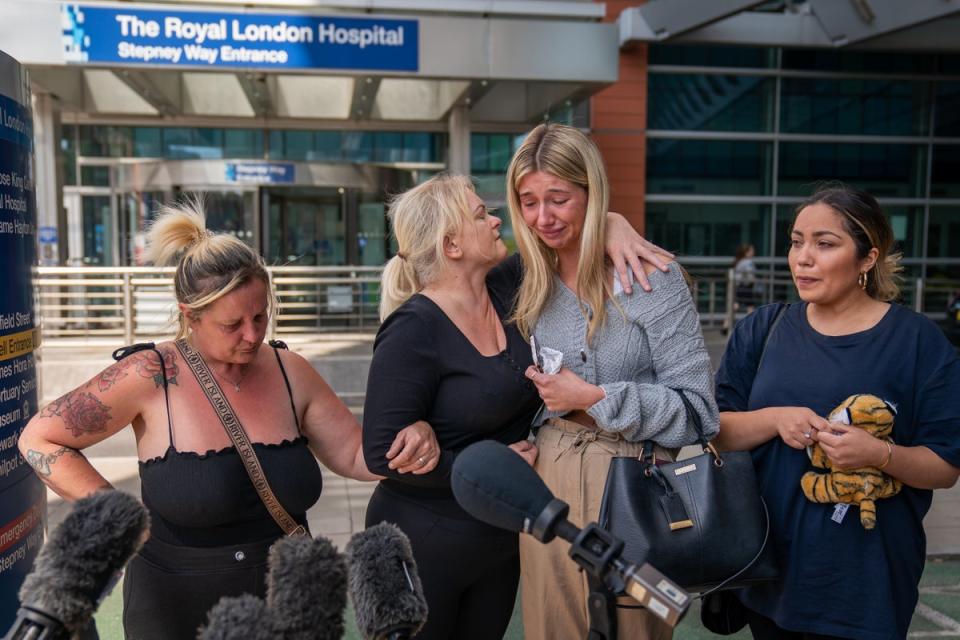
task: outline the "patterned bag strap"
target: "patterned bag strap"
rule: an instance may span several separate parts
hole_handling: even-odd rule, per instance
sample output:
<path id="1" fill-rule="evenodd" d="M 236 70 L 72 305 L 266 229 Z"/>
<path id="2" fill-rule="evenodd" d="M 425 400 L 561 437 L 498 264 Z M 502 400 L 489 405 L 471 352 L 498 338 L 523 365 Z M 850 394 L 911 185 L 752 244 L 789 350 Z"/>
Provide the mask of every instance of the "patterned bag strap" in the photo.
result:
<path id="1" fill-rule="evenodd" d="M 217 413 L 222 425 L 233 443 L 258 494 L 271 516 L 288 536 L 307 536 L 306 529 L 295 520 L 282 506 L 269 485 L 260 462 L 246 433 L 212 373 L 198 352 L 189 345 L 184 337 L 176 341 L 176 346 L 196 378 L 205 395 Z"/>

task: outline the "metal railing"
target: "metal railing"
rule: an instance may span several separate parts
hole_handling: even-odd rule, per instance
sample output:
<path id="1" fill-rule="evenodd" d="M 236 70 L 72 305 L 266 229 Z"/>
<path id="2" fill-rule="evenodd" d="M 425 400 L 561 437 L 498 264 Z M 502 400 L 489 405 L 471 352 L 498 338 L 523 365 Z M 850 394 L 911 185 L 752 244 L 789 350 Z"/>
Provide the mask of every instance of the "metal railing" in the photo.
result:
<path id="1" fill-rule="evenodd" d="M 34 277 L 35 299 L 44 337 L 115 337 L 129 344 L 142 339 L 173 335 L 176 331 L 176 304 L 173 287 L 174 268 L 132 267 L 36 267 Z M 380 267 L 286 267 L 268 267 L 278 305 L 271 324 L 271 334 L 277 336 L 310 332 L 353 331 L 373 331 L 380 324 L 378 315 Z"/>
<path id="2" fill-rule="evenodd" d="M 172 268 L 132 267 L 36 267 L 34 280 L 36 301 L 44 338 L 113 337 L 126 343 L 172 335 L 176 331 Z M 311 333 L 354 331 L 375 331 L 379 325 L 378 310 L 381 267 L 317 267 L 284 266 L 269 268 L 278 305 L 271 327 L 271 335 L 278 336 Z M 735 308 L 733 274 L 726 259 L 689 257 L 680 259 L 694 281 L 694 296 L 705 328 L 729 327 L 747 310 Z M 905 279 L 902 302 L 937 319 L 943 319 L 947 300 L 960 286 L 960 280 L 938 279 Z M 757 258 L 756 304 L 796 300 L 797 296 L 785 259 Z"/>

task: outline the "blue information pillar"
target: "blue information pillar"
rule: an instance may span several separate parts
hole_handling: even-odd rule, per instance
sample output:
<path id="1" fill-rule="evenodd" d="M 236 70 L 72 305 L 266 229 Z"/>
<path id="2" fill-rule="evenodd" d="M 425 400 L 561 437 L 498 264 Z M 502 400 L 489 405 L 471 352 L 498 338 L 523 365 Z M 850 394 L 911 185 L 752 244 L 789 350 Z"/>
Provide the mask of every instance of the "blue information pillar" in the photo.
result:
<path id="1" fill-rule="evenodd" d="M 26 72 L 15 60 L 0 51 L 0 633 L 5 633 L 14 620 L 18 605 L 17 592 L 42 543 L 46 508 L 44 487 L 20 455 L 17 446 L 19 434 L 38 407 L 37 370 L 34 352 L 40 340 L 34 314 L 31 269 L 36 262 L 36 215 L 33 176 L 33 141 L 30 90 Z"/>

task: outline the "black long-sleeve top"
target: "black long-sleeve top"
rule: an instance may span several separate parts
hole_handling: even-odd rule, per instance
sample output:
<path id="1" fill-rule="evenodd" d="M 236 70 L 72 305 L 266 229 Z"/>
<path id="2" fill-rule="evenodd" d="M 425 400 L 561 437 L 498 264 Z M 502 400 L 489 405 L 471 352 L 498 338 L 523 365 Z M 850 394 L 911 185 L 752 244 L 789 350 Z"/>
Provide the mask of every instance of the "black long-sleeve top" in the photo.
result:
<path id="1" fill-rule="evenodd" d="M 367 386 L 363 425 L 363 443 L 366 462 L 370 471 L 387 477 L 382 483 L 387 488 L 408 497 L 428 501 L 432 509 L 453 517 L 471 519 L 454 501 L 450 486 L 450 473 L 456 455 L 468 445 L 488 438 L 509 444 L 526 438 L 541 401 L 534 386 L 523 374 L 532 361 L 529 347 L 513 324 L 506 324 L 519 282 L 519 260 L 514 256 L 488 275 L 487 285 L 493 304 L 504 325 L 507 345 L 505 351 L 493 356 L 483 356 L 435 303 L 426 296 L 415 294 L 383 322 L 377 336 Z M 419 419 L 432 425 L 441 449 L 440 459 L 435 469 L 424 475 L 400 474 L 389 468 L 385 455 L 398 432 Z"/>

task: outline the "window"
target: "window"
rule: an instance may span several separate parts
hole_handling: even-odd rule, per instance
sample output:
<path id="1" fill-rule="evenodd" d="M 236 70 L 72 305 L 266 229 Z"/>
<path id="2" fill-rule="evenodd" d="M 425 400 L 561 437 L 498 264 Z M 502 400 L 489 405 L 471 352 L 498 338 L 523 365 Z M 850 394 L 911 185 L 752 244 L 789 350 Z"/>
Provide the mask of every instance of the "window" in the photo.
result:
<path id="1" fill-rule="evenodd" d="M 960 82 L 945 83 L 936 84 L 936 93 L 934 107 L 935 135 L 956 137 L 960 136 Z"/>
<path id="2" fill-rule="evenodd" d="M 762 68 L 774 66 L 775 62 L 775 50 L 762 48 L 734 47 L 691 46 L 679 45 L 651 45 L 649 49 L 649 64 L 654 65 L 677 65 L 723 67 Z"/>
<path id="3" fill-rule="evenodd" d="M 858 188 L 866 190 L 881 199 L 885 197 L 921 197 L 925 190 L 925 147 L 918 145 L 864 144 L 835 144 L 816 142 L 787 142 L 780 145 L 779 195 L 805 197 L 819 181 L 840 180 Z"/>
<path id="4" fill-rule="evenodd" d="M 162 129 L 150 127 L 137 127 L 133 129 L 133 154 L 137 157 L 151 157 L 149 158 L 161 157 L 163 153 L 162 146 Z"/>
<path id="5" fill-rule="evenodd" d="M 770 181 L 769 174 L 772 163 L 772 143 L 741 141 L 657 139 L 648 139 L 647 166 L 647 192 L 653 194 L 751 194 L 760 195 L 770 193 Z"/>
<path id="6" fill-rule="evenodd" d="M 911 74 L 934 73 L 938 65 L 937 57 L 923 54 L 913 55 L 903 52 L 877 52 L 837 51 L 822 49 L 784 49 L 782 56 L 782 65 L 784 69 L 797 69 L 801 70 L 890 74 Z"/>
<path id="7" fill-rule="evenodd" d="M 132 131 L 130 127 L 97 126 L 80 126 L 79 144 L 81 156 L 106 157 L 128 157 L 133 155 L 132 142 Z"/>
<path id="8" fill-rule="evenodd" d="M 678 203 L 656 203 L 647 203 L 646 224 L 647 236 L 653 242 L 673 252 L 684 255 L 705 256 L 733 256 L 737 247 L 742 244 L 753 244 L 758 255 L 769 255 L 769 241 L 770 207 L 763 205 Z"/>
<path id="9" fill-rule="evenodd" d="M 163 155 L 168 158 L 177 159 L 217 159 L 224 157 L 223 138 L 223 130 L 206 128 L 164 128 L 163 133 Z"/>
<path id="10" fill-rule="evenodd" d="M 933 150 L 931 184 L 931 198 L 960 198 L 960 145 L 934 145 Z"/>
<path id="11" fill-rule="evenodd" d="M 263 130 L 237 129 L 225 129 L 223 134 L 224 146 L 224 157 L 231 158 L 262 158 L 264 154 L 263 143 Z"/>
<path id="12" fill-rule="evenodd" d="M 70 125 L 64 125 L 62 128 L 62 135 L 60 143 L 60 160 L 63 173 L 64 184 L 68 186 L 72 186 L 77 184 L 77 171 L 76 160 L 77 152 L 76 143 L 77 127 Z"/>
<path id="13" fill-rule="evenodd" d="M 879 79 L 833 79 L 783 78 L 782 86 L 781 131 L 791 133 L 882 135 L 925 135 L 928 129 L 927 116 L 928 111 L 926 98 L 929 84 L 922 82 L 902 82 Z"/>
<path id="14" fill-rule="evenodd" d="M 648 128 L 654 130 L 747 131 L 770 131 L 773 119 L 773 79 L 753 76 L 669 74 L 650 73 L 648 83 Z"/>

